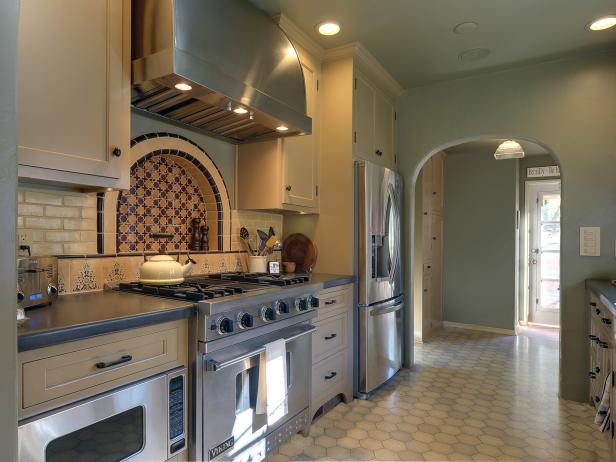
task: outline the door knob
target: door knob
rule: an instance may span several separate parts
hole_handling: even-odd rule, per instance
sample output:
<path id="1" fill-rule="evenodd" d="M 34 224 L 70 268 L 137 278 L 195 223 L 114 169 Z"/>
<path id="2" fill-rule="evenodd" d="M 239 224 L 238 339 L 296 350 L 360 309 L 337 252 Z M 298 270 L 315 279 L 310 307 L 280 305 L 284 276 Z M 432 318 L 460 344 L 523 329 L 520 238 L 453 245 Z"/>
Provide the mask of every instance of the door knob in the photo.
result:
<path id="1" fill-rule="evenodd" d="M 291 185 L 287 185 L 285 189 L 287 190 L 285 191 L 290 191 L 292 190 L 292 186 Z"/>
<path id="2" fill-rule="evenodd" d="M 121 149 L 117 147 L 116 147 L 112 150 L 112 154 L 116 157 L 120 157 L 122 153 Z"/>

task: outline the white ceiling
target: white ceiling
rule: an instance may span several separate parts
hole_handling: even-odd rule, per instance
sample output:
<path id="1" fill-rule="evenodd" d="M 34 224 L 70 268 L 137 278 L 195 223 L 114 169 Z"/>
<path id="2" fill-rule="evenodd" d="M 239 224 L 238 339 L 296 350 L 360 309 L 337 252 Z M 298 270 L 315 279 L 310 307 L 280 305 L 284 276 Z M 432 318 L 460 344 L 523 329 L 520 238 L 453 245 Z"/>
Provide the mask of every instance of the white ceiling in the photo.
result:
<path id="1" fill-rule="evenodd" d="M 506 140 L 503 139 L 484 139 L 486 140 L 481 140 L 464 143 L 451 147 L 445 150 L 447 154 L 470 153 L 477 153 L 493 155 L 500 143 Z M 535 143 L 524 140 L 516 140 L 523 147 L 526 156 L 551 155 L 550 151 Z"/>
<path id="2" fill-rule="evenodd" d="M 366 46 L 404 88 L 442 80 L 457 78 L 474 73 L 500 69 L 520 64 L 540 61 L 592 50 L 616 48 L 616 28 L 599 32 L 591 32 L 585 29 L 585 25 L 599 16 L 616 13 L 616 0 L 249 0 L 270 15 L 282 12 L 326 49 L 354 41 L 359 41 Z M 321 37 L 315 30 L 316 24 L 329 19 L 338 21 L 342 28 L 338 36 Z M 463 63 L 458 56 L 462 51 L 479 47 L 490 48 L 491 54 L 483 60 Z M 454 26 L 465 21 L 476 21 L 480 27 L 468 35 L 458 35 L 453 32 Z"/>

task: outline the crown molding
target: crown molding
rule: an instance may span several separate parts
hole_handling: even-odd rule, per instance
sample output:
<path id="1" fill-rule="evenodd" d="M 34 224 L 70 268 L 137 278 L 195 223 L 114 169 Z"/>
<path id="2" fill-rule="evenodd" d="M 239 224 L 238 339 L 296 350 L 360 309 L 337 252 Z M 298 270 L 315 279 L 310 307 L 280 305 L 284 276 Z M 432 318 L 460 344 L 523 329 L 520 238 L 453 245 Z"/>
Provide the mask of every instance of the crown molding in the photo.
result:
<path id="1" fill-rule="evenodd" d="M 359 66 L 361 70 L 365 73 L 387 94 L 394 99 L 401 95 L 404 89 L 389 73 L 369 51 L 368 49 L 359 42 L 353 42 L 334 48 L 325 50 L 324 63 L 335 61 L 345 58 L 352 57 Z"/>
<path id="2" fill-rule="evenodd" d="M 283 13 L 281 13 L 272 17 L 274 21 L 283 31 L 292 42 L 298 45 L 319 61 L 322 61 L 325 55 L 325 49 L 322 47 L 305 32 L 301 29 L 287 16 Z"/>

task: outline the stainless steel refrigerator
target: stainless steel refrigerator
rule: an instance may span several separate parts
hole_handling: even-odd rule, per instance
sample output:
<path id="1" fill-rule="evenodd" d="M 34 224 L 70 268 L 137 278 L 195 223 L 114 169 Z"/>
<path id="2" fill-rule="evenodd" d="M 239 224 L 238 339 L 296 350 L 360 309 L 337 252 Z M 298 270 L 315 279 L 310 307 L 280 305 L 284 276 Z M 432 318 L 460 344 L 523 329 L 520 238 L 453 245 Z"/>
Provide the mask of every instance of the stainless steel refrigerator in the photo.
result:
<path id="1" fill-rule="evenodd" d="M 402 358 L 404 304 L 402 268 L 401 233 L 401 213 L 402 179 L 395 171 L 367 162 L 362 162 L 357 165 L 356 172 L 358 247 L 357 257 L 359 282 L 358 309 L 358 390 L 360 394 L 367 394 L 388 380 L 401 368 Z"/>

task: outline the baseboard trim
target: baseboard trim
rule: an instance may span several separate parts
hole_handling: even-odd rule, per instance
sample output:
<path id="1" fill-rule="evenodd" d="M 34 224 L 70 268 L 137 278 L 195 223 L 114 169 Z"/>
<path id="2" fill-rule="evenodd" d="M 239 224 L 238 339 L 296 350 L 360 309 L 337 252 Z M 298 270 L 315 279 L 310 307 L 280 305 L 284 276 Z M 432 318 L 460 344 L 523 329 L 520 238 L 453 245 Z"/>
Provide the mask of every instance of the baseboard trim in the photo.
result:
<path id="1" fill-rule="evenodd" d="M 447 321 L 442 322 L 443 327 L 448 328 L 455 328 L 471 330 L 482 331 L 507 335 L 513 336 L 517 335 L 515 329 L 507 329 L 484 326 L 469 324 L 460 323 Z"/>

